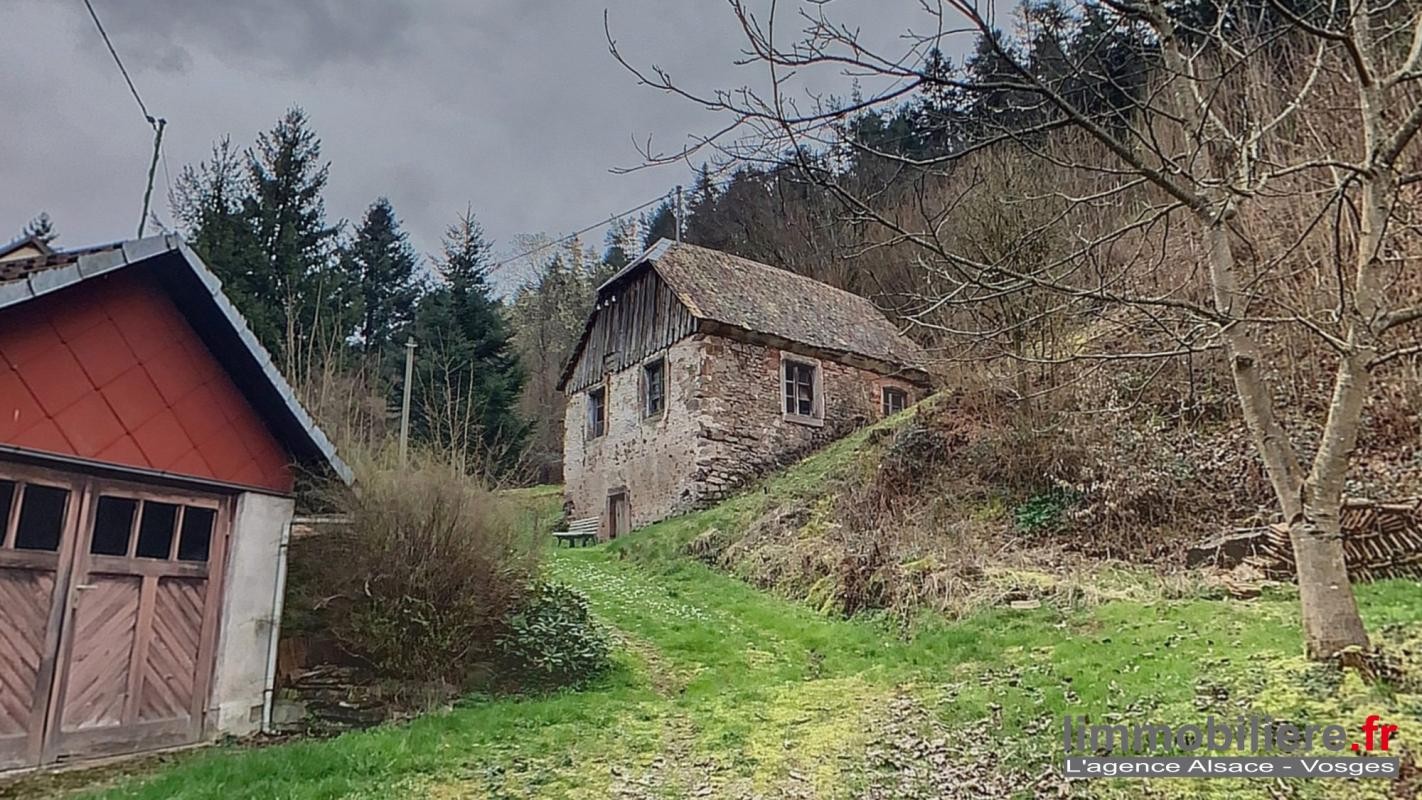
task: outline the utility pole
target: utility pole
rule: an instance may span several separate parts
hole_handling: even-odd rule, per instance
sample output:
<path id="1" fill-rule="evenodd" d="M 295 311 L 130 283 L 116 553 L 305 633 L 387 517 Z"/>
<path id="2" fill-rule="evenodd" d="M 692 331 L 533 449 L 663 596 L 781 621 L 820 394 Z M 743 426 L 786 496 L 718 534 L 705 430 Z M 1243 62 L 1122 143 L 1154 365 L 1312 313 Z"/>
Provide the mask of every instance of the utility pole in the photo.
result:
<path id="1" fill-rule="evenodd" d="M 407 466 L 408 457 L 408 446 L 412 375 L 413 371 L 414 353 L 417 345 L 412 335 L 405 343 L 405 366 L 401 415 L 399 447 L 399 459 L 401 467 Z"/>
<path id="2" fill-rule="evenodd" d="M 682 240 L 682 230 L 684 213 L 683 192 L 683 187 L 677 184 L 676 191 L 675 230 L 675 239 L 679 244 Z"/>
<path id="3" fill-rule="evenodd" d="M 154 126 L 155 134 L 153 153 L 147 176 L 147 182 L 143 198 L 142 210 L 137 235 L 138 239 L 144 236 L 156 171 L 160 156 L 162 140 L 167 119 L 159 118 L 155 120 L 152 116 L 148 116 L 149 123 Z"/>

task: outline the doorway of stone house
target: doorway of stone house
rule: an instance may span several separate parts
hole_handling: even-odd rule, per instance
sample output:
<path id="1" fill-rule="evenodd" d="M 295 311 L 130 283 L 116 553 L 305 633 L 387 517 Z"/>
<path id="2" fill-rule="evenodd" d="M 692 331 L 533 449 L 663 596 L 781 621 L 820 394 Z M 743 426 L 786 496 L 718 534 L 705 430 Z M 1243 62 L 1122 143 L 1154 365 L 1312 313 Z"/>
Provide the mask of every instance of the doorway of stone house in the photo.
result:
<path id="1" fill-rule="evenodd" d="M 607 529 L 609 538 L 614 539 L 623 534 L 630 532 L 631 528 L 631 522 L 630 503 L 625 490 L 615 490 L 609 494 L 607 509 Z"/>

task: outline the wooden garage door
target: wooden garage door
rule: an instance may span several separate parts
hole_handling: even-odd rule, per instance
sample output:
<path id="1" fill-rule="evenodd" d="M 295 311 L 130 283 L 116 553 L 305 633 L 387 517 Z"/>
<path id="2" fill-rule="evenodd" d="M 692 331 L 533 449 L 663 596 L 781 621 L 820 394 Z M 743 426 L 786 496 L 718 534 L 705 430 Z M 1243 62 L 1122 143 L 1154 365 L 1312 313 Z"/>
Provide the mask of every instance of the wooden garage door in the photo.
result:
<path id="1" fill-rule="evenodd" d="M 0 612 L 0 622 L 14 640 L 13 658 L 0 657 L 0 682 L 23 689 L 11 703 L 0 702 L 0 758 L 19 765 L 138 751 L 196 741 L 201 737 L 215 638 L 218 582 L 227 507 L 221 498 L 167 493 L 136 485 L 77 478 L 67 486 L 38 484 L 38 477 L 14 477 L 10 518 L 16 543 L 54 545 L 42 557 L 17 549 L 0 555 L 0 595 L 13 595 Z M 28 699 L 29 716 L 21 714 Z"/>
<path id="2" fill-rule="evenodd" d="M 60 621 L 78 514 L 78 503 L 72 488 L 61 481 L 25 480 L 7 472 L 0 463 L 0 592 L 0 769 L 38 764 L 42 755 L 44 725 L 55 663 L 54 654 L 58 646 Z"/>

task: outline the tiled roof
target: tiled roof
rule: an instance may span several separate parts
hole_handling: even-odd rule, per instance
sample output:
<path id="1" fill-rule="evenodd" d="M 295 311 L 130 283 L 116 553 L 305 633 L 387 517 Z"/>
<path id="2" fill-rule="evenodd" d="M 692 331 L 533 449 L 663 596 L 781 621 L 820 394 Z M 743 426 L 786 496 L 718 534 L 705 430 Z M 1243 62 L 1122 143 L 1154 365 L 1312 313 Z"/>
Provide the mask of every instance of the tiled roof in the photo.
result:
<path id="1" fill-rule="evenodd" d="M 289 493 L 293 485 L 286 452 L 152 275 L 131 270 L 116 273 L 100 287 L 82 285 L 71 292 L 50 294 L 4 313 L 0 333 L 0 444 L 143 470 Z"/>
<path id="2" fill-rule="evenodd" d="M 23 279 L 32 274 L 75 263 L 81 256 L 119 249 L 122 243 L 111 243 L 91 247 L 72 250 L 52 252 L 45 255 L 0 261 L 0 283 Z"/>
<path id="3" fill-rule="evenodd" d="M 600 295 L 644 264 L 650 264 L 696 317 L 744 331 L 763 334 L 820 349 L 860 356 L 905 370 L 923 371 L 926 359 L 920 346 L 902 334 L 869 299 L 798 274 L 708 248 L 663 239 L 599 288 Z"/>
<path id="4" fill-rule="evenodd" d="M 280 434 L 285 444 L 313 461 L 322 462 L 347 484 L 354 479 L 348 466 L 338 456 L 333 445 L 312 420 L 241 315 L 223 293 L 220 281 L 178 235 L 158 236 L 0 263 L 0 313 L 86 281 L 136 267 L 153 270 L 190 325 L 202 332 L 206 344 L 247 397 Z"/>

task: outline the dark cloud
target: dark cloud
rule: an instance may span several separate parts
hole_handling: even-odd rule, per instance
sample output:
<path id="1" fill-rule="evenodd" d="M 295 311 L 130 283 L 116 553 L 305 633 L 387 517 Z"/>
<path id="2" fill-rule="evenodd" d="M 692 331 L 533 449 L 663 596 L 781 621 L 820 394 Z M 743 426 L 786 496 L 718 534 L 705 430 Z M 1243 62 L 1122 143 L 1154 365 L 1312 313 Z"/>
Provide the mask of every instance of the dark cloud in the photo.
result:
<path id="1" fill-rule="evenodd" d="M 187 53 L 193 49 L 209 52 L 230 65 L 300 71 L 336 64 L 378 62 L 408 54 L 410 44 L 407 35 L 414 19 L 413 4 L 383 0 L 146 0 L 139 2 L 122 1 L 97 4 L 107 27 L 118 41 L 131 46 L 137 62 L 150 62 L 149 55 L 158 55 L 155 66 L 192 63 Z"/>
<path id="2" fill-rule="evenodd" d="M 295 103 L 305 107 L 332 163 L 326 204 L 331 217 L 356 220 L 375 197 L 388 195 L 421 253 L 436 252 L 443 230 L 469 205 L 498 244 L 507 248 L 518 232 L 568 232 L 643 202 L 692 176 L 675 166 L 616 176 L 609 169 L 638 162 L 633 139 L 675 149 L 692 133 L 711 130 L 718 119 L 692 104 L 642 88 L 609 56 L 602 26 L 605 4 L 621 51 L 639 64 L 659 64 L 699 90 L 763 81 L 763 70 L 733 64 L 744 44 L 727 3 L 708 0 L 480 0 L 93 0 L 152 111 L 169 119 L 157 198 L 181 166 L 205 158 L 213 141 L 227 134 L 244 146 Z M 46 0 L 0 0 L 0 97 L 7 123 L 0 126 L 0 186 L 0 232 L 16 229 L 40 210 L 50 211 L 66 245 L 75 246 L 134 235 L 153 134 L 143 121 L 81 4 Z M 916 1 L 836 0 L 830 7 L 883 48 L 921 18 Z M 850 78 L 825 75 L 823 89 L 848 92 Z"/>

